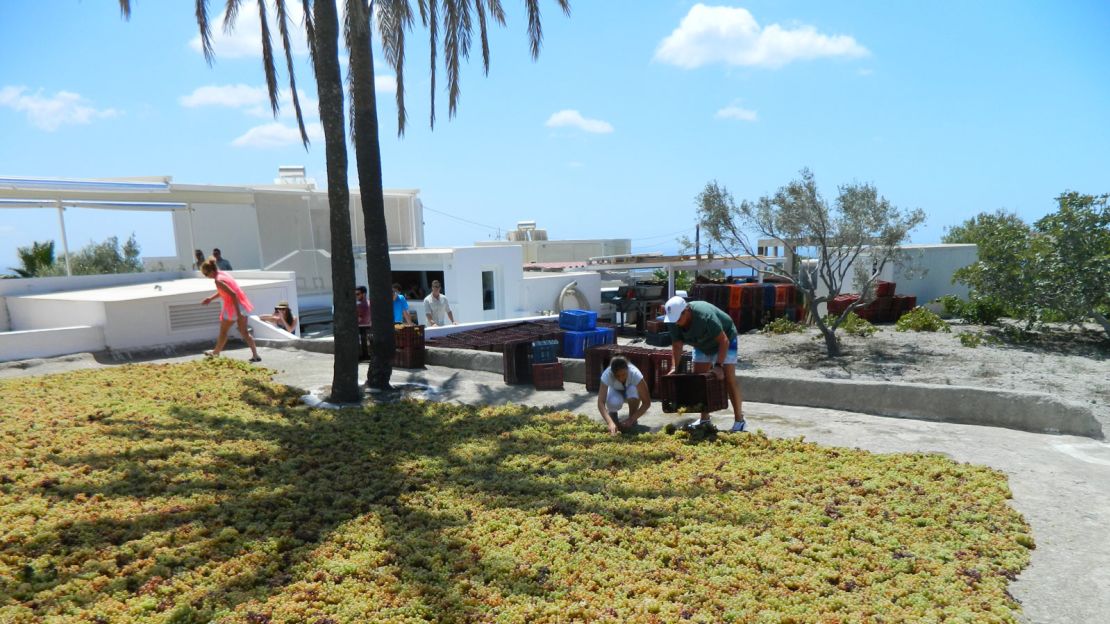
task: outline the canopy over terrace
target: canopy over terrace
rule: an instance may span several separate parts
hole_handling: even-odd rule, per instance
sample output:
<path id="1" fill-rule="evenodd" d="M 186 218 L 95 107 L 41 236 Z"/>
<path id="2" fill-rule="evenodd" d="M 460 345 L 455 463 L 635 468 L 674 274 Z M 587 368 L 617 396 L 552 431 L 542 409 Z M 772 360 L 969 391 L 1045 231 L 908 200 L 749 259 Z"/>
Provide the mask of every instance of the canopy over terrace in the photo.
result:
<path id="1" fill-rule="evenodd" d="M 70 257 L 65 222 L 65 209 L 71 207 L 92 209 L 163 212 L 186 211 L 189 216 L 190 242 L 195 248 L 191 201 L 199 200 L 214 201 L 213 192 L 218 193 L 220 202 L 231 204 L 253 204 L 253 196 L 233 188 L 220 189 L 208 186 L 202 188 L 186 185 L 172 185 L 170 177 L 117 180 L 100 180 L 12 177 L 0 176 L 0 208 L 32 209 L 37 208 L 54 209 L 58 212 L 61 240 L 66 262 L 66 274 L 71 275 Z"/>
<path id="2" fill-rule="evenodd" d="M 773 265 L 783 265 L 788 259 L 781 256 L 722 256 L 710 254 L 691 255 L 666 255 L 655 253 L 651 254 L 637 254 L 595 257 L 590 259 L 585 268 L 589 270 L 600 272 L 663 269 L 668 273 L 668 296 L 675 296 L 675 271 L 695 271 L 716 270 L 769 268 Z M 762 281 L 763 272 L 759 272 Z"/>

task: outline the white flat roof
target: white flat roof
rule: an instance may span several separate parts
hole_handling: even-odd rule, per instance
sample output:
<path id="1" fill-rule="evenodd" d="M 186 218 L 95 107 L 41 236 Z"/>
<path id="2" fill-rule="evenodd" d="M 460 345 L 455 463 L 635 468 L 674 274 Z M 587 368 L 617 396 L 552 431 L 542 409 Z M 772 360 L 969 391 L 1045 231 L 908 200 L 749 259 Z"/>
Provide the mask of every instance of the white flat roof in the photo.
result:
<path id="1" fill-rule="evenodd" d="M 100 302 L 116 302 L 192 294 L 211 294 L 216 291 L 213 280 L 206 278 L 186 278 L 182 279 L 93 289 L 57 292 L 37 295 L 12 296 L 21 299 Z M 236 280 L 242 288 L 281 284 L 289 280 L 273 279 L 243 278 Z"/>

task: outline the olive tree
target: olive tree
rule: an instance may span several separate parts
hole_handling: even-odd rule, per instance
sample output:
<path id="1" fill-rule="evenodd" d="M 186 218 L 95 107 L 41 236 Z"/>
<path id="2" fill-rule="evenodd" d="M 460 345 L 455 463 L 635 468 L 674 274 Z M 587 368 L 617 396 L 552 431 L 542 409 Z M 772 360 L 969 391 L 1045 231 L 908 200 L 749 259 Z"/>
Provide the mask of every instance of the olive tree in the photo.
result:
<path id="1" fill-rule="evenodd" d="M 737 204 L 728 190 L 713 180 L 697 197 L 699 220 L 704 233 L 725 253 L 758 271 L 767 271 L 788 279 L 803 291 L 809 312 L 824 337 L 828 355 L 834 357 L 841 353 L 836 331 L 851 312 L 873 301 L 875 283 L 887 264 L 903 262 L 905 256 L 899 246 L 908 239 L 910 232 L 924 222 L 925 214 L 921 209 L 901 210 L 880 195 L 873 185 L 856 183 L 840 186 L 835 201 L 831 204 L 820 194 L 811 171 L 803 168 L 799 178 L 780 188 L 772 195 Z M 795 264 L 792 270 L 755 261 L 757 246 L 752 244 L 751 233 L 762 239 L 772 239 L 785 248 L 788 257 L 811 256 L 813 260 Z M 856 276 L 862 296 L 836 317 L 822 318 L 817 307 L 839 295 L 850 275 Z"/>

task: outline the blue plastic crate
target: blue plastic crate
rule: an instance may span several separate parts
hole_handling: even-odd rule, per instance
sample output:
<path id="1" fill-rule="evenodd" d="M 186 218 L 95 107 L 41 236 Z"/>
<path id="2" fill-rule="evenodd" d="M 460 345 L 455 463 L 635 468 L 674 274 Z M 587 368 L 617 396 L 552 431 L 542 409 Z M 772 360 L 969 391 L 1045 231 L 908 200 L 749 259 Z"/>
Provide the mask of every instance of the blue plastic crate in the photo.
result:
<path id="1" fill-rule="evenodd" d="M 552 363 L 557 361 L 559 346 L 558 340 L 540 340 L 532 343 L 532 360 L 534 364 Z"/>
<path id="2" fill-rule="evenodd" d="M 586 310 L 565 310 L 560 313 L 559 320 L 560 328 L 565 330 L 582 332 L 596 329 L 597 312 Z"/>
<path id="3" fill-rule="evenodd" d="M 611 328 L 601 328 L 585 331 L 568 331 L 564 332 L 563 356 L 569 358 L 584 358 L 586 350 L 591 347 L 613 343 L 615 339 L 615 331 Z"/>

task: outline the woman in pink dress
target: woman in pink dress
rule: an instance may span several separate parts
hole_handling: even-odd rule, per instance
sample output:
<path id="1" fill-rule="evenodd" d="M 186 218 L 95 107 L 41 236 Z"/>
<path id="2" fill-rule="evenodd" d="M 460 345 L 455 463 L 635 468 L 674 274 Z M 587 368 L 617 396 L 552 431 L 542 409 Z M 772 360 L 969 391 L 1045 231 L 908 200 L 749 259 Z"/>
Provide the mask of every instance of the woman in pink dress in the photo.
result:
<path id="1" fill-rule="evenodd" d="M 246 314 L 254 308 L 246 295 L 230 274 L 218 271 L 215 259 L 210 257 L 201 266 L 201 271 L 205 276 L 213 279 L 217 289 L 216 293 L 202 300 L 202 305 L 207 305 L 217 297 L 222 299 L 222 307 L 220 317 L 220 329 L 217 342 L 213 350 L 205 352 L 205 356 L 214 357 L 219 356 L 225 345 L 230 327 L 236 323 L 240 334 L 253 353 L 250 362 L 259 362 L 260 360 L 253 338 L 248 331 Z"/>

